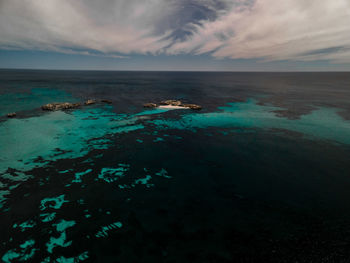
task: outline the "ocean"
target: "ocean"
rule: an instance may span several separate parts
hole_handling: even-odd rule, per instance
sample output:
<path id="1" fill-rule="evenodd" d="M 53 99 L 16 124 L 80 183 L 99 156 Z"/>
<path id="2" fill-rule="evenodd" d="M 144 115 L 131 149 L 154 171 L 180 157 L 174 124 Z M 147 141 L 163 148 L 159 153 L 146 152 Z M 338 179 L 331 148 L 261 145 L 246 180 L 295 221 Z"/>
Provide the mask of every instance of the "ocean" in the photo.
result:
<path id="1" fill-rule="evenodd" d="M 350 262 L 350 73 L 242 73 L 220 72 L 135 72 L 87 71 L 0 70 L 0 258 L 5 262 L 201 262 Z M 201 105 L 202 110 L 143 108 L 144 103 L 157 103 L 168 98 Z M 97 100 L 95 104 L 64 111 L 43 111 L 40 106 L 54 102 L 83 102 L 89 99 Z M 6 118 L 9 112 L 17 112 L 16 118 Z M 109 99 L 111 104 L 100 102 Z"/>

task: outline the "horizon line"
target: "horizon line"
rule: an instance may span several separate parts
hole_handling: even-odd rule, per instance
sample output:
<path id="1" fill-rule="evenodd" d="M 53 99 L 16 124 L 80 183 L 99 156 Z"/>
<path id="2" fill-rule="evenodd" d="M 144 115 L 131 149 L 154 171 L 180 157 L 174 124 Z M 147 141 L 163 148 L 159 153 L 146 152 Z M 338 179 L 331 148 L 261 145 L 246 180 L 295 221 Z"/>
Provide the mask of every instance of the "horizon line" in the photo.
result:
<path id="1" fill-rule="evenodd" d="M 193 73 L 199 73 L 203 72 L 204 73 L 328 73 L 350 73 L 350 71 L 328 70 L 313 70 L 301 71 L 296 70 L 286 71 L 261 70 L 257 70 L 251 71 L 247 70 L 243 71 L 232 71 L 210 70 L 148 70 L 128 69 L 124 70 L 116 69 L 56 69 L 34 68 L 1 68 L 0 66 L 0 71 L 10 70 L 37 71 L 84 71 L 115 72 L 179 72 L 186 73 L 184 72 Z"/>

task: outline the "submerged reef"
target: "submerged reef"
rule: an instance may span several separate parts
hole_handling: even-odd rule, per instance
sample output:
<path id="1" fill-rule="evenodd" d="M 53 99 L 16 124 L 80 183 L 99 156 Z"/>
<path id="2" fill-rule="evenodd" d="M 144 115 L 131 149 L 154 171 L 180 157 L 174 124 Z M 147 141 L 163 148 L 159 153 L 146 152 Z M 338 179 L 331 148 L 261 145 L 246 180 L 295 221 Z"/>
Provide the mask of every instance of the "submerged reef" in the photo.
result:
<path id="1" fill-rule="evenodd" d="M 325 107 L 319 108 L 306 115 L 302 115 L 300 119 L 294 120 L 287 119 L 276 115 L 275 111 L 282 108 L 271 106 L 267 106 L 259 105 L 255 99 L 249 99 L 244 102 L 229 103 L 225 106 L 219 107 L 217 111 L 205 113 L 191 113 L 182 115 L 180 119 L 156 119 L 148 122 L 159 129 L 186 130 L 195 132 L 199 129 L 215 128 L 236 129 L 261 129 L 273 131 L 275 129 L 297 132 L 310 139 L 325 140 L 346 144 L 350 144 L 350 122 L 345 120 L 337 113 L 337 109 Z M 328 127 L 337 127 L 337 129 L 331 129 Z"/>
<path id="2" fill-rule="evenodd" d="M 166 191 L 169 184 L 163 181 L 170 179 L 180 192 L 187 187 L 180 183 L 182 169 L 176 171 L 179 161 L 183 161 L 182 167 L 188 167 L 185 159 L 176 159 L 179 155 L 163 152 L 168 146 L 178 145 L 175 139 L 181 139 L 187 136 L 202 138 L 217 131 L 219 135 L 214 139 L 225 140 L 231 132 L 237 134 L 244 129 L 262 129 L 273 132 L 277 129 L 298 132 L 306 136 L 336 141 L 342 143 L 350 144 L 349 137 L 350 123 L 341 119 L 334 108 L 319 108 L 295 121 L 279 117 L 275 112 L 279 107 L 260 105 L 253 99 L 242 102 L 229 103 L 212 112 L 199 112 L 177 111 L 181 114 L 160 114 L 188 105 L 178 101 L 166 101 L 158 107 L 151 106 L 143 111 L 130 114 L 116 114 L 110 105 L 101 105 L 80 108 L 70 112 L 54 111 L 24 119 L 10 119 L 0 124 L 0 128 L 8 133 L 0 133 L 0 142 L 5 151 L 0 154 L 0 190 L 0 205 L 7 204 L 1 211 L 10 213 L 16 207 L 8 196 L 12 197 L 19 193 L 25 194 L 26 184 L 20 183 L 26 181 L 30 187 L 36 187 L 35 181 L 39 183 L 38 194 L 32 194 L 27 198 L 36 201 L 37 214 L 16 220 L 11 230 L 19 236 L 14 236 L 15 243 L 4 239 L 7 250 L 1 257 L 4 262 L 35 260 L 40 257 L 45 258 L 44 262 L 79 262 L 90 258 L 94 260 L 94 252 L 88 245 L 93 244 L 99 247 L 125 237 L 130 229 L 147 226 L 147 221 L 138 223 L 138 217 L 146 217 L 153 212 L 147 206 Z M 198 171 L 185 172 L 184 176 L 191 187 L 198 185 L 202 191 L 207 176 L 198 163 L 194 163 Z M 171 218 L 174 200 L 170 200 L 168 209 L 167 204 L 156 209 L 156 215 L 163 221 L 165 216 Z M 227 196 L 235 202 L 241 200 L 233 193 L 219 189 L 215 197 Z M 164 169 L 148 163 L 152 159 L 164 162 Z M 203 182 L 195 180 L 190 176 L 198 174 L 203 178 Z M 184 213 L 189 214 L 192 208 L 187 201 Z M 134 210 L 130 215 L 124 214 L 130 207 Z M 329 130 L 330 125 L 338 127 L 336 131 Z M 16 136 L 16 145 L 10 140 Z M 16 242 L 25 234 L 26 238 Z M 164 154 L 164 159 L 156 159 Z M 141 166 L 141 161 L 148 165 Z M 183 154 L 179 149 L 174 151 Z M 44 196 L 40 193 L 50 193 Z M 136 131 L 134 134 L 124 135 Z M 80 245 L 80 251 L 76 251 Z"/>

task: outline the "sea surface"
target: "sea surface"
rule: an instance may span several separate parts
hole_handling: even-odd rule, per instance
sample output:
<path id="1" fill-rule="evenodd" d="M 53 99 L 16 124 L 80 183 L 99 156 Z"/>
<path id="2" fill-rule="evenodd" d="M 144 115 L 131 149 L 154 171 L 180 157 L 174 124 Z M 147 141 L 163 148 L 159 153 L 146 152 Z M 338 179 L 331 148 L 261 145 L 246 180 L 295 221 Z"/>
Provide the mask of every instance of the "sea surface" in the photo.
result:
<path id="1" fill-rule="evenodd" d="M 0 70 L 0 259 L 4 262 L 55 262 L 62 263 L 85 262 L 189 262 L 193 263 L 220 262 L 350 262 L 350 73 L 256 73 L 68 71 Z M 143 108 L 143 103 L 156 102 L 166 99 L 176 99 L 201 105 L 202 111 L 184 109 L 176 110 Z M 96 99 L 98 103 L 72 110 L 49 112 L 41 111 L 41 105 L 53 102 L 83 102 L 88 99 Z M 17 112 L 16 118 L 7 118 L 6 113 Z M 111 100 L 112 104 L 101 103 L 103 99 Z"/>

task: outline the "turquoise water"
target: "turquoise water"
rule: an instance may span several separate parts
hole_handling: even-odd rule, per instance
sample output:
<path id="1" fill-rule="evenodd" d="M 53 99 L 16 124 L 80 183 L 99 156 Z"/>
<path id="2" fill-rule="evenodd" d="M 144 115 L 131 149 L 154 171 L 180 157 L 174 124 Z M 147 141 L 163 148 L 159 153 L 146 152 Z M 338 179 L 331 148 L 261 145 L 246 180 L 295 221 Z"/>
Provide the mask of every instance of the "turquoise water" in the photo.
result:
<path id="1" fill-rule="evenodd" d="M 144 129 L 146 124 L 150 124 L 155 128 L 155 136 L 159 130 L 175 129 L 195 132 L 199 129 L 213 128 L 236 129 L 263 129 L 277 132 L 272 129 L 279 129 L 301 133 L 305 137 L 312 140 L 328 140 L 335 143 L 350 144 L 350 123 L 337 114 L 338 109 L 330 108 L 319 108 L 294 120 L 277 116 L 275 112 L 282 108 L 271 106 L 259 105 L 255 99 L 249 99 L 245 102 L 229 103 L 225 106 L 218 107 L 217 111 L 206 113 L 202 113 L 180 110 L 180 117 L 176 119 L 163 118 L 161 114 L 168 112 L 168 109 L 159 109 L 147 110 L 134 114 L 117 114 L 113 112 L 111 106 L 102 106 L 80 109 L 68 112 L 59 111 L 44 113 L 39 116 L 20 119 L 10 119 L 0 123 L 0 143 L 2 147 L 0 154 L 0 174 L 2 178 L 15 182 L 20 182 L 28 180 L 33 176 L 30 172 L 32 169 L 45 166 L 60 159 L 75 158 L 84 156 L 94 149 L 106 149 L 114 143 L 110 136 L 121 133 L 126 133 Z M 117 168 L 103 168 L 99 178 L 109 182 L 117 180 L 128 168 L 121 167 Z M 81 183 L 81 177 L 93 170 L 89 169 L 84 172 L 75 173 L 75 178 L 71 183 Z M 9 194 L 10 190 L 1 190 L 1 203 L 5 201 L 5 196 Z M 146 182 L 151 179 L 147 177 L 134 182 L 152 186 Z M 154 137 L 153 143 L 164 142 L 164 138 Z M 53 89 L 51 97 L 61 93 Z M 149 115 L 157 115 L 151 120 L 145 117 Z M 37 92 L 33 92 L 32 97 L 37 96 Z M 41 100 L 34 102 L 32 98 L 33 104 L 38 104 Z M 70 172 L 66 170 L 59 173 Z M 44 94 L 50 94 L 46 90 Z M 137 142 L 143 142 L 139 138 Z M 13 169 L 10 173 L 9 168 Z"/>
<path id="2" fill-rule="evenodd" d="M 4 94 L 0 95 L 0 100 L 1 104 L 0 111 L 0 116 L 5 115 L 11 112 L 19 112 L 32 110 L 40 107 L 45 104 L 49 102 L 73 102 L 78 101 L 68 93 L 64 91 L 55 89 L 47 88 L 33 88 L 26 92 L 17 92 Z"/>
<path id="3" fill-rule="evenodd" d="M 23 177 L 17 180 L 25 180 L 26 176 L 22 172 L 28 171 L 36 167 L 42 166 L 58 159 L 69 158 L 74 158 L 86 155 L 90 150 L 104 148 L 106 143 L 111 142 L 107 139 L 97 139 L 109 134 L 122 133 L 136 130 L 143 129 L 142 125 L 136 123 L 138 119 L 132 116 L 125 118 L 123 114 L 120 116 L 111 112 L 107 105 L 102 108 L 85 109 L 67 113 L 61 111 L 46 113 L 39 117 L 33 117 L 25 119 L 13 119 L 0 123 L 0 142 L 2 146 L 2 150 L 0 154 L 0 173 L 5 174 L 8 168 L 16 169 L 17 175 Z M 44 160 L 36 161 L 39 156 Z"/>
<path id="4" fill-rule="evenodd" d="M 6 263 L 13 262 L 13 260 L 26 261 L 31 260 L 35 253 L 35 251 L 38 249 L 32 248 L 35 244 L 35 241 L 33 240 L 28 240 L 21 244 L 20 247 L 20 251 L 19 253 L 13 250 L 6 251 L 8 252 L 2 256 L 2 261 Z"/>
<path id="5" fill-rule="evenodd" d="M 0 123 L 0 141 L 2 148 L 0 155 L 0 173 L 3 177 L 17 181 L 27 180 L 32 175 L 23 173 L 37 167 L 46 165 L 51 161 L 67 158 L 76 158 L 85 155 L 93 149 L 102 149 L 112 142 L 103 136 L 112 134 L 130 132 L 144 128 L 144 124 L 140 123 L 138 116 L 161 113 L 165 110 L 146 111 L 128 116 L 113 113 L 108 105 L 101 108 L 94 108 L 79 110 L 67 113 L 61 111 L 46 113 L 41 116 L 24 119 L 13 119 Z M 181 118 L 176 120 L 159 118 L 147 122 L 155 125 L 155 129 L 186 129 L 190 130 L 203 129 L 210 127 L 223 128 L 247 128 L 280 129 L 299 132 L 310 138 L 319 139 L 324 139 L 340 143 L 350 144 L 350 122 L 345 120 L 337 114 L 337 109 L 327 108 L 319 108 L 306 115 L 302 115 L 300 119 L 292 120 L 278 116 L 273 112 L 281 108 L 257 105 L 255 100 L 251 99 L 246 102 L 232 103 L 227 106 L 219 107 L 218 111 L 209 113 L 188 113 L 182 114 Z M 6 173 L 9 167 L 15 169 L 14 175 Z M 153 142 L 162 142 L 164 138 L 156 137 Z M 338 127 L 333 130 L 329 127 Z"/>
<path id="6" fill-rule="evenodd" d="M 120 222 L 116 222 L 114 223 L 113 223 L 107 226 L 103 226 L 101 230 L 97 232 L 95 236 L 98 238 L 106 238 L 108 237 L 108 233 L 109 231 L 113 231 L 115 229 L 122 228 L 122 223 Z"/>
<path id="7" fill-rule="evenodd" d="M 311 139 L 319 140 L 321 139 L 346 144 L 350 144 L 350 122 L 343 119 L 338 113 L 339 110 L 334 108 L 320 108 L 313 110 L 310 114 L 302 115 L 299 119 L 293 120 L 278 116 L 273 112 L 283 108 L 258 105 L 256 100 L 250 99 L 245 102 L 234 103 L 230 103 L 226 106 L 219 107 L 219 112 L 203 113 L 185 114 L 178 120 L 164 119 L 151 121 L 157 128 L 172 129 L 189 129 L 187 130 L 203 129 L 211 127 L 220 128 L 231 128 L 235 129 L 243 128 L 266 129 L 270 130 L 275 129 L 280 129 L 297 132 L 301 133 Z"/>
<path id="8" fill-rule="evenodd" d="M 241 78 L 233 89 L 232 77 L 222 76 L 210 82 L 204 74 L 194 80 L 191 74 L 180 81 L 148 73 L 140 79 L 137 75 L 114 80 L 114 75 L 103 81 L 90 82 L 90 74 L 66 80 L 44 81 L 41 88 L 24 88 L 0 95 L 0 113 L 19 112 L 18 118 L 0 118 L 0 241 L 2 245 L 0 256 L 3 262 L 108 262 L 112 259 L 119 262 L 170 262 L 232 262 L 237 255 L 248 255 L 263 262 L 278 253 L 280 259 L 287 255 L 294 260 L 304 258 L 307 249 L 332 256 L 332 251 L 317 244 L 348 241 L 343 235 L 350 225 L 349 194 L 350 119 L 346 117 L 346 94 L 340 98 L 325 100 L 340 84 L 335 85 L 323 98 L 306 89 L 309 100 L 300 104 L 301 97 L 296 98 L 295 90 L 288 96 L 279 91 L 281 82 L 276 80 L 274 89 L 257 93 L 255 82 L 243 87 Z M 68 111 L 42 112 L 40 105 L 55 101 L 82 101 L 86 98 L 113 99 L 113 105 L 99 104 Z M 157 109 L 143 109 L 142 104 L 146 102 L 157 102 L 169 97 L 203 105 L 203 111 Z M 281 116 L 281 111 L 293 112 L 292 116 Z M 8 81 L 2 81 L 3 85 L 13 85 Z M 280 99 L 276 104 L 276 91 Z M 322 262 L 318 256 L 314 262 Z M 272 80 L 267 76 L 264 83 Z"/>

